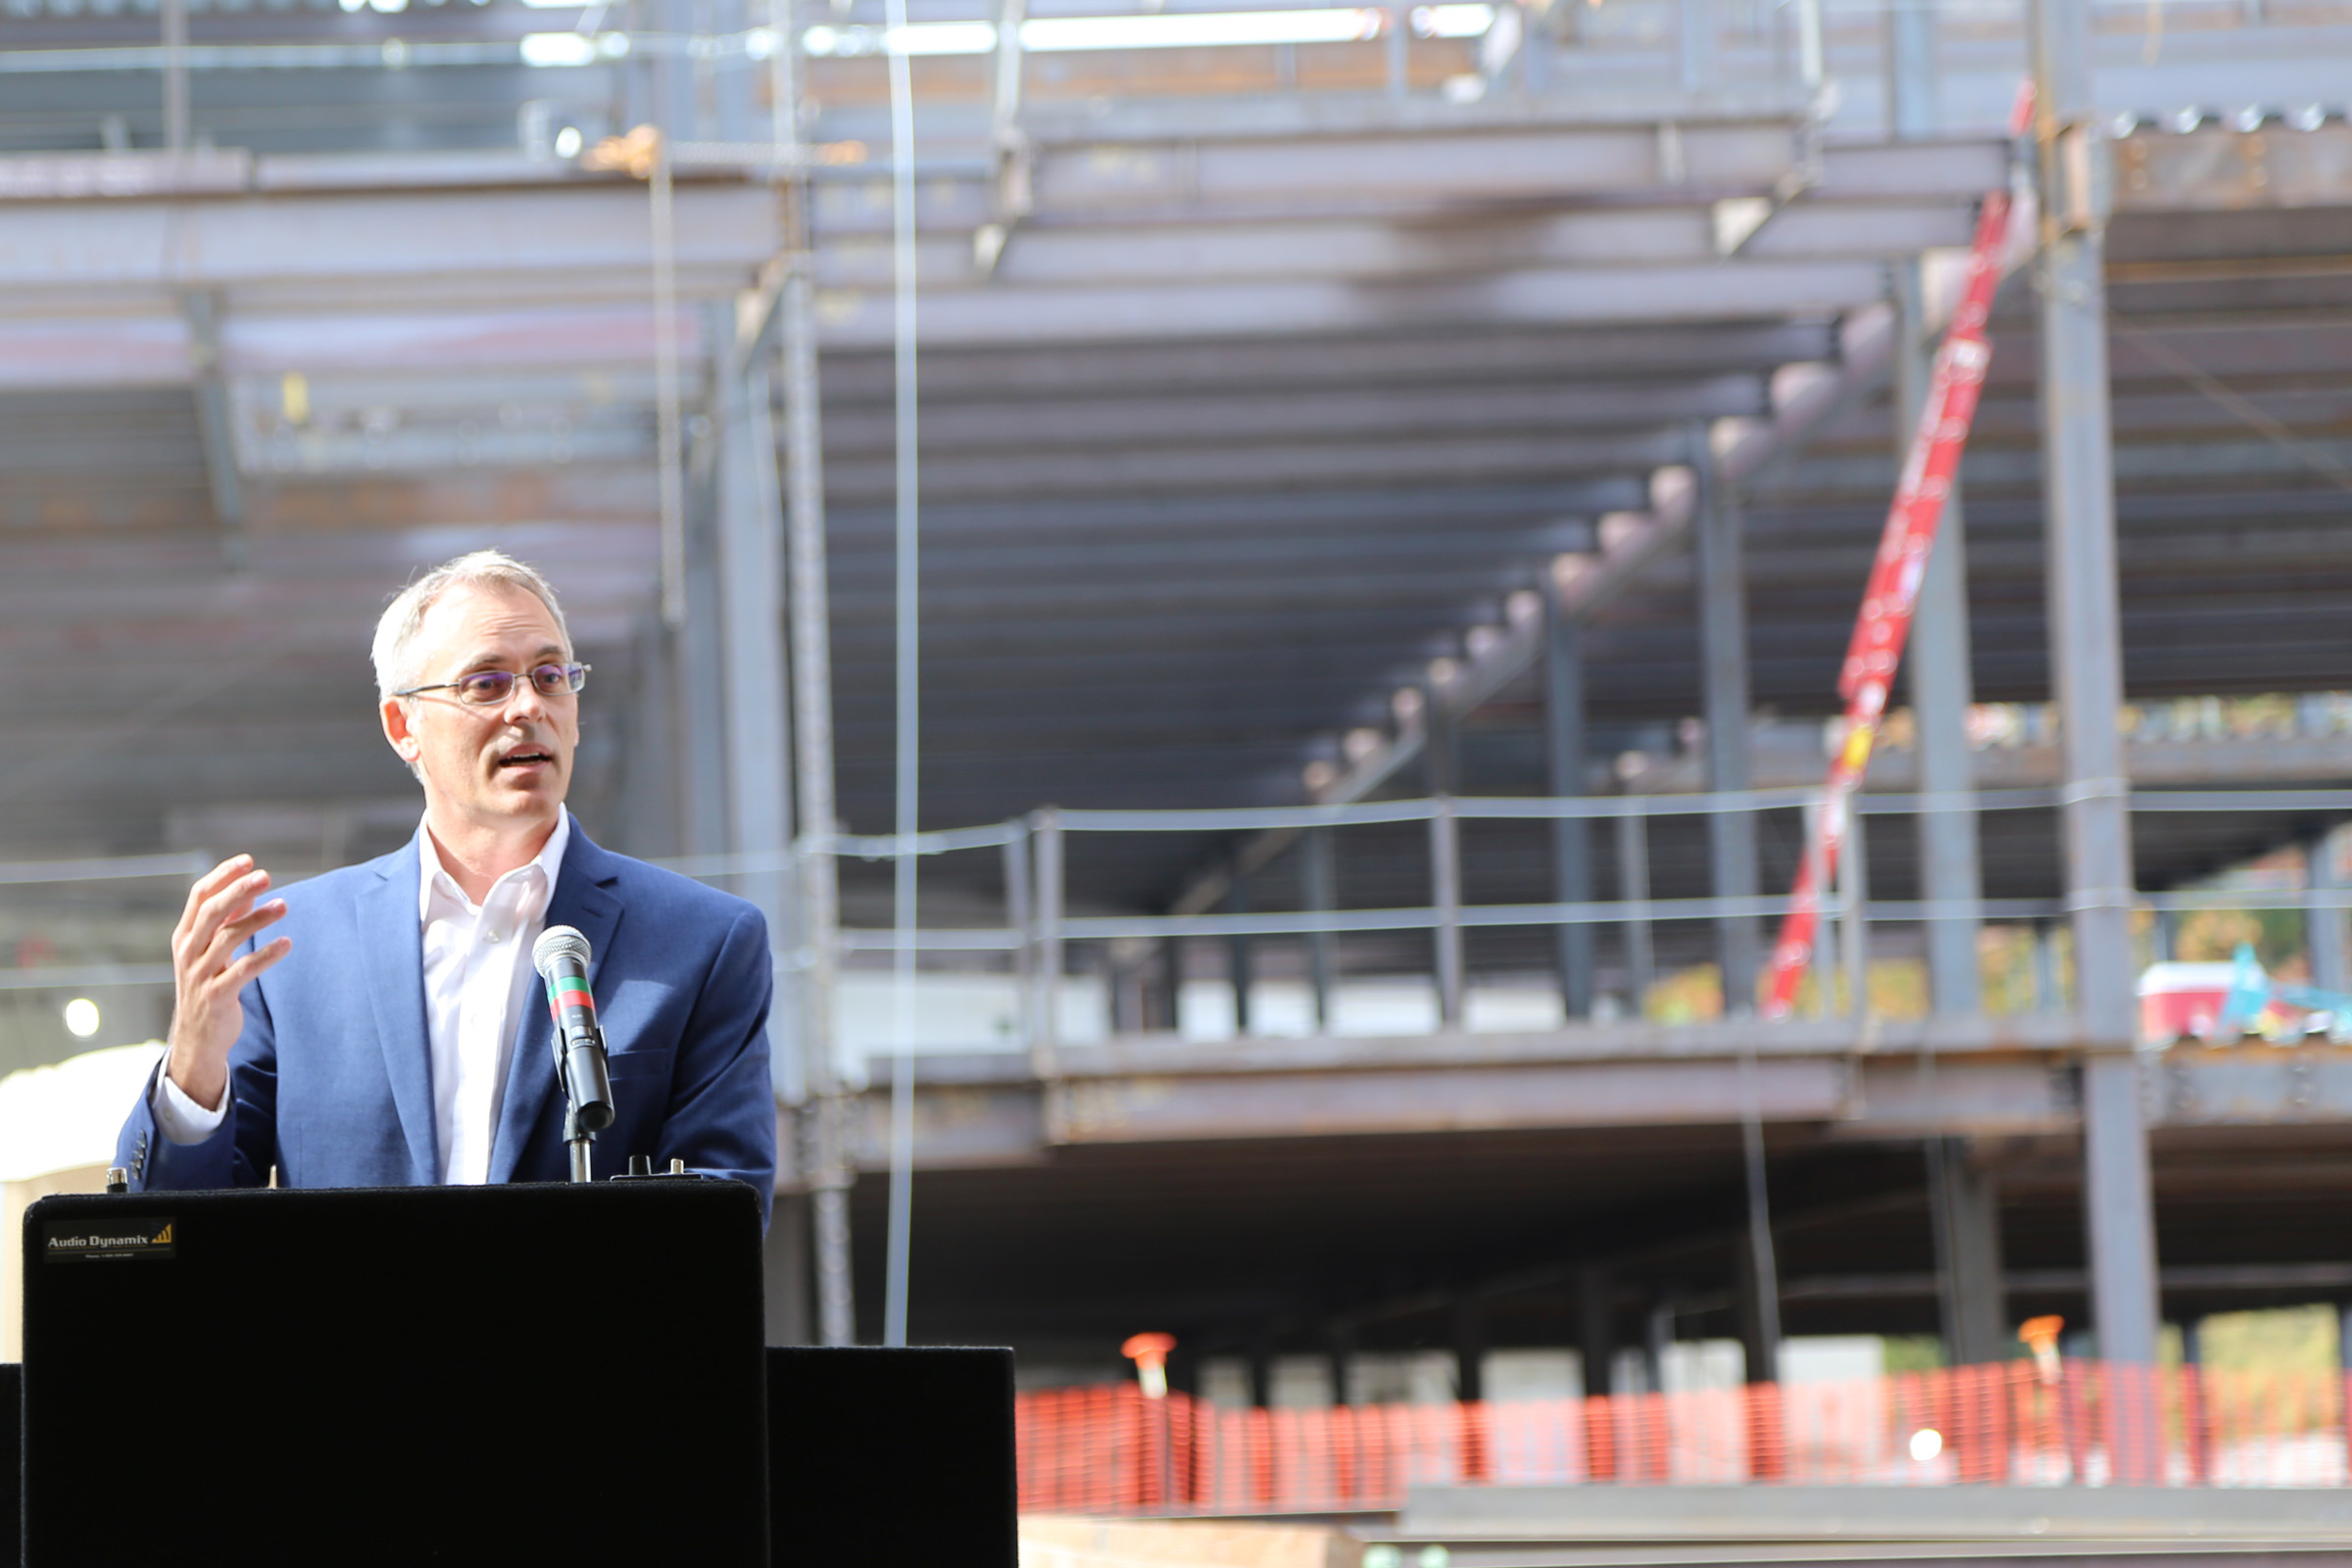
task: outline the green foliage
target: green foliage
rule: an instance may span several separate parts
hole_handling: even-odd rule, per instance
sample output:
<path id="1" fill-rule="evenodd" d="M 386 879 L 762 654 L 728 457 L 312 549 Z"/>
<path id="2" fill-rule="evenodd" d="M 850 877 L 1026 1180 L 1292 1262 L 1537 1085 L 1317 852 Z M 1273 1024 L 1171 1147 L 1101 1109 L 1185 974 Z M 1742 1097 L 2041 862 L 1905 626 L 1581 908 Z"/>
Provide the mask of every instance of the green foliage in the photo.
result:
<path id="1" fill-rule="evenodd" d="M 1933 1335 L 1898 1335 L 1882 1338 L 1885 1371 L 1889 1374 L 1937 1370 L 1946 1364 L 1940 1336 Z"/>
<path id="2" fill-rule="evenodd" d="M 2253 1372 L 2329 1374 L 2337 1367 L 2338 1323 L 2335 1309 L 2323 1303 L 2308 1306 L 2216 1314 L 2203 1319 L 2199 1329 L 2201 1361 L 2216 1369 Z"/>

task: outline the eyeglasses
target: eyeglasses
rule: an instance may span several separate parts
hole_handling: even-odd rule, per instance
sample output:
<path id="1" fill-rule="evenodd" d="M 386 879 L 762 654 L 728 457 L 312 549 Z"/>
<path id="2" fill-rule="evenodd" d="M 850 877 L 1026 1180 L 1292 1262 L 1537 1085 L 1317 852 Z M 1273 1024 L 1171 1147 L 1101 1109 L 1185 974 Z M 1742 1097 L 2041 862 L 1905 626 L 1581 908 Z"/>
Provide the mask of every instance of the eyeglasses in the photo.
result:
<path id="1" fill-rule="evenodd" d="M 455 690 L 463 703 L 471 706 L 500 706 L 509 701 L 517 680 L 525 678 L 515 672 L 493 669 L 472 672 L 455 681 L 416 687 L 391 694 L 397 697 L 411 697 L 437 690 Z M 541 664 L 527 673 L 532 687 L 541 697 L 550 698 L 581 692 L 591 666 L 584 663 Z"/>

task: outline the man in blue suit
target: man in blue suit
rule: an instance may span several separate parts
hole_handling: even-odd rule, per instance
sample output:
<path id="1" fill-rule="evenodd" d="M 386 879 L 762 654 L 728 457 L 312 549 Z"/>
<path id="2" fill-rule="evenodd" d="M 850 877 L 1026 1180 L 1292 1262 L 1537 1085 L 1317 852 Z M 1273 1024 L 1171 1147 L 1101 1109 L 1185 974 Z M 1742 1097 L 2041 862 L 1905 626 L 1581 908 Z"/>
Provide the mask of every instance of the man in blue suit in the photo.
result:
<path id="1" fill-rule="evenodd" d="M 394 854 L 308 881 L 266 903 L 270 874 L 239 855 L 197 882 L 172 939 L 176 997 L 167 1056 L 123 1127 L 117 1156 L 137 1190 L 265 1185 L 334 1187 L 565 1180 L 568 1171 L 548 1010 L 529 951 L 550 925 L 575 926 L 592 944 L 591 988 L 608 1043 L 616 1118 L 595 1145 L 598 1177 L 625 1170 L 630 1154 L 753 1184 L 767 1211 L 777 1150 L 765 1026 L 773 982 L 765 923 L 755 906 L 592 844 L 565 811 L 584 682 L 555 592 L 533 568 L 494 551 L 452 560 L 410 585 L 383 613 L 372 648 L 384 735 L 422 784 L 426 808 L 416 838 Z"/>

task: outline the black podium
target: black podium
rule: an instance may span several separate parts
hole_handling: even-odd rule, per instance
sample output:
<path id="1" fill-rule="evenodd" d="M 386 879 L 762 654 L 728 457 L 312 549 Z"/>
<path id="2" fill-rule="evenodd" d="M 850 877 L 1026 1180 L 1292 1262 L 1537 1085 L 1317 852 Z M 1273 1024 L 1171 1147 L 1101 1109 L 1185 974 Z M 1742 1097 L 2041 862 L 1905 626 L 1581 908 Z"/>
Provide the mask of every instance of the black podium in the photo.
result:
<path id="1" fill-rule="evenodd" d="M 25 1562 L 33 1568 L 75 1568 L 215 1549 L 249 1563 L 809 1564 L 853 1556 L 871 1568 L 954 1560 L 970 1568 L 1014 1568 L 1010 1358 L 1005 1350 L 768 1351 L 762 1345 L 760 1236 L 755 1195 L 735 1183 L 659 1179 L 569 1186 L 76 1196 L 44 1200 L 26 1214 L 21 1495 Z"/>

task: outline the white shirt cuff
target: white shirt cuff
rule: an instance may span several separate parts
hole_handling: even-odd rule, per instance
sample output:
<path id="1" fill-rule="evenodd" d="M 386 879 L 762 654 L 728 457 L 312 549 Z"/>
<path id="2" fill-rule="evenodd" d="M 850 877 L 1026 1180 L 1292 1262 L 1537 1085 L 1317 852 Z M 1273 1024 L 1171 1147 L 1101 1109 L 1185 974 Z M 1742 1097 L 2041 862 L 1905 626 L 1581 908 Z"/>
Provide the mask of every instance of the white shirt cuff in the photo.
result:
<path id="1" fill-rule="evenodd" d="M 209 1109 L 199 1104 L 170 1078 L 168 1071 L 158 1069 L 155 1087 L 149 1097 L 151 1113 L 164 1136 L 176 1145 L 190 1145 L 204 1142 L 217 1132 L 224 1120 L 230 1098 L 228 1085 L 224 1084 L 220 1105 Z"/>

